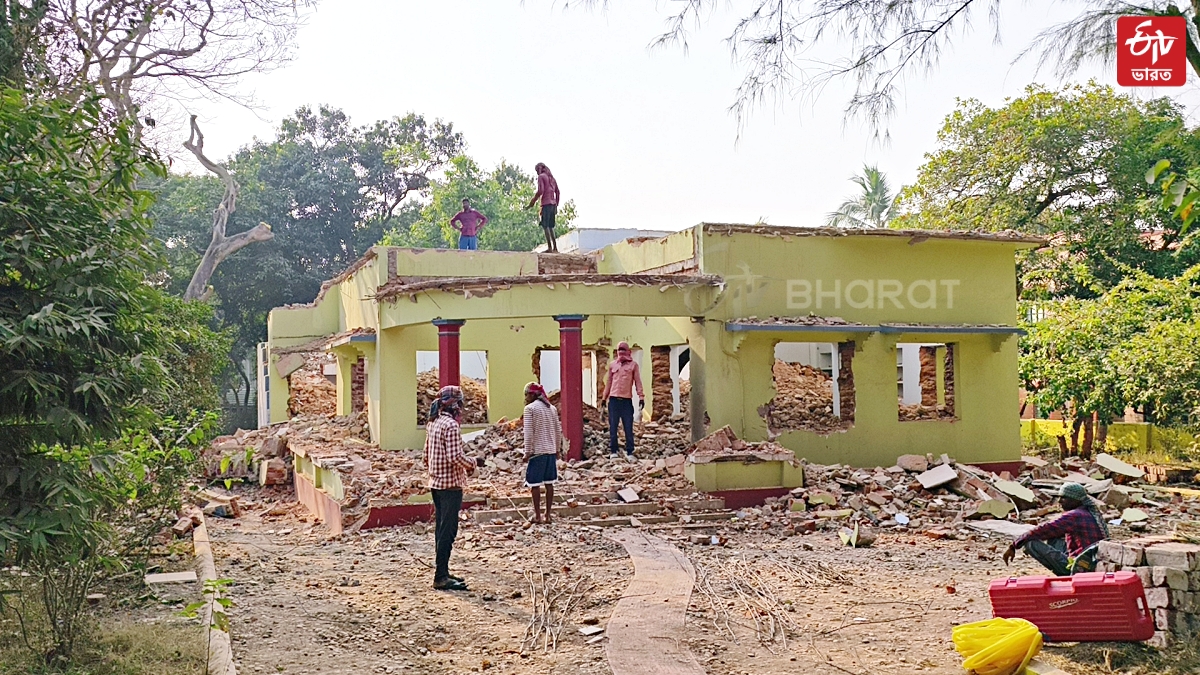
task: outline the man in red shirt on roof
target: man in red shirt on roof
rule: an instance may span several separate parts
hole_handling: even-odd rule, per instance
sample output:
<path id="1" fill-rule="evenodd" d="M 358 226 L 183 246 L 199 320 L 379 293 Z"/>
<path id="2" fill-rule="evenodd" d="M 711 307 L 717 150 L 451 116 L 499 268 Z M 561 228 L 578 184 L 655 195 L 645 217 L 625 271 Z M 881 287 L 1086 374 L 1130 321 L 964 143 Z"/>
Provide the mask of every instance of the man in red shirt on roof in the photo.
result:
<path id="1" fill-rule="evenodd" d="M 469 199 L 463 198 L 462 203 L 462 210 L 453 216 L 450 222 L 451 227 L 458 231 L 460 235 L 458 246 L 459 250 L 478 250 L 478 233 L 488 223 L 488 218 L 480 212 L 472 208 Z"/>
<path id="2" fill-rule="evenodd" d="M 554 231 L 557 208 L 560 198 L 557 182 L 546 165 L 540 162 L 535 165 L 535 172 L 537 176 L 537 191 L 526 208 L 531 208 L 540 200 L 541 205 L 540 218 L 540 223 L 545 235 L 548 252 L 558 252 Z"/>

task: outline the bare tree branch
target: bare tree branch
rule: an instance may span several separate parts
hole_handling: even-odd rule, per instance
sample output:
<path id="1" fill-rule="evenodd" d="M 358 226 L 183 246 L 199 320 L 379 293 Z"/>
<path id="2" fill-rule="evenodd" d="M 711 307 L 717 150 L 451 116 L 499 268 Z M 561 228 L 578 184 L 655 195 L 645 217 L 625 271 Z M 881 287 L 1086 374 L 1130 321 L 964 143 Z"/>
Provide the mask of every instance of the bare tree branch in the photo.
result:
<path id="1" fill-rule="evenodd" d="M 253 243 L 273 239 L 273 233 L 269 225 L 261 222 L 253 228 L 230 237 L 226 237 L 226 228 L 229 216 L 235 211 L 238 192 L 237 183 L 226 168 L 214 162 L 204 154 L 204 136 L 200 130 L 195 114 L 190 119 L 191 134 L 183 146 L 195 156 L 197 161 L 221 180 L 225 188 L 222 200 L 214 211 L 211 240 L 184 294 L 184 300 L 206 299 L 212 292 L 208 284 L 217 266 L 235 252 Z"/>

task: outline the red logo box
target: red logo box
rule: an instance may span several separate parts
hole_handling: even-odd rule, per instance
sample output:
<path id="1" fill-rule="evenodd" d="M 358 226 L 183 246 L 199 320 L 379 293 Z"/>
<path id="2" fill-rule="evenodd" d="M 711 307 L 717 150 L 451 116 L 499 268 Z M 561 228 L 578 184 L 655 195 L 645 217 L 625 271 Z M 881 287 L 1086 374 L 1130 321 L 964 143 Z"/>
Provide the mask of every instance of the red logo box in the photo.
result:
<path id="1" fill-rule="evenodd" d="M 1117 80 L 1119 85 L 1129 87 L 1167 87 L 1184 86 L 1187 74 L 1187 63 L 1186 59 L 1187 33 L 1186 18 L 1181 16 L 1159 17 L 1137 16 L 1125 16 L 1117 18 Z"/>

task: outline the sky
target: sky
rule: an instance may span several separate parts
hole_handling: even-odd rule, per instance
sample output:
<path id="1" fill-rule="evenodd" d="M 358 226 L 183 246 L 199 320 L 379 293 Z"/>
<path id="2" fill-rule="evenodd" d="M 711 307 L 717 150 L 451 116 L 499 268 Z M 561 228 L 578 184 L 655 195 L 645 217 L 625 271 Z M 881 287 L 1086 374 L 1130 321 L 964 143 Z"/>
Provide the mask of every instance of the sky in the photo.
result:
<path id="1" fill-rule="evenodd" d="M 855 188 L 848 180 L 866 164 L 879 165 L 895 188 L 913 181 L 925 154 L 936 149 L 936 132 L 959 98 L 976 98 L 992 106 L 1019 95 L 1030 82 L 1060 85 L 1048 67 L 1039 76 L 1036 58 L 1011 63 L 1040 29 L 1074 16 L 1073 3 L 1009 2 L 1002 5 L 1000 45 L 982 15 L 931 75 L 908 78 L 898 114 L 888 123 L 890 141 L 879 143 L 862 123 L 842 117 L 847 91 L 831 85 L 815 103 L 792 102 L 756 109 L 741 131 L 729 108 L 742 73 L 722 41 L 735 15 L 722 9 L 691 39 L 689 49 L 648 50 L 674 3 L 645 0 L 611 0 L 607 11 L 566 10 L 550 0 L 324 0 L 299 33 L 294 61 L 272 72 L 246 77 L 241 88 L 258 102 L 254 111 L 229 102 L 192 103 L 205 131 L 210 156 L 225 157 L 256 138 L 271 139 L 280 121 L 300 106 L 327 104 L 345 110 L 355 125 L 413 112 L 449 121 L 465 136 L 469 154 L 486 167 L 505 159 L 530 171 L 536 162 L 545 162 L 555 174 L 564 198 L 576 202 L 578 227 L 624 227 L 677 230 L 702 222 L 768 222 L 775 225 L 816 226 Z M 1116 85 L 1114 73 L 1093 66 L 1072 79 Z"/>

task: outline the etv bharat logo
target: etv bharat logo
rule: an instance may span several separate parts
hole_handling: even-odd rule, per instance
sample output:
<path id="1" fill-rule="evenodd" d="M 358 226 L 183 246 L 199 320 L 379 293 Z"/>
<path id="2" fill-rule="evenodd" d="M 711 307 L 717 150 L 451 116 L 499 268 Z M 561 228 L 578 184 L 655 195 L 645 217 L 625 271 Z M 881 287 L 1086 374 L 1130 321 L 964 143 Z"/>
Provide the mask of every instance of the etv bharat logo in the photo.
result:
<path id="1" fill-rule="evenodd" d="M 1185 84 L 1187 71 L 1186 51 L 1187 43 L 1187 29 L 1186 20 L 1183 16 L 1163 17 L 1126 16 L 1117 18 L 1117 81 L 1120 86 L 1181 86 Z"/>

